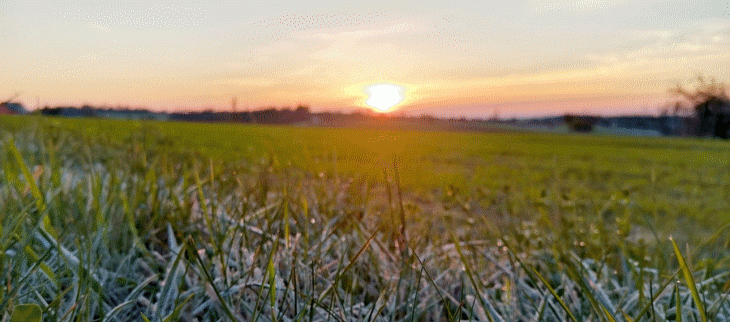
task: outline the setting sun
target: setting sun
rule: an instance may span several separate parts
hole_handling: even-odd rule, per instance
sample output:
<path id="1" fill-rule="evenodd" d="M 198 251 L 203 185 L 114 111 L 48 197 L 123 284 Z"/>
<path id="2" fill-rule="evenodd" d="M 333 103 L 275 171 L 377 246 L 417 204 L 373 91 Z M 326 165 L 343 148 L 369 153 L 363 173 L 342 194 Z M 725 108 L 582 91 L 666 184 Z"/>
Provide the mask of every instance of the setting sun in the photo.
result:
<path id="1" fill-rule="evenodd" d="M 366 88 L 366 92 L 369 98 L 364 103 L 380 112 L 386 112 L 396 105 L 400 103 L 405 99 L 404 93 L 404 88 L 400 86 L 392 84 L 375 84 L 377 85 L 372 85 Z"/>

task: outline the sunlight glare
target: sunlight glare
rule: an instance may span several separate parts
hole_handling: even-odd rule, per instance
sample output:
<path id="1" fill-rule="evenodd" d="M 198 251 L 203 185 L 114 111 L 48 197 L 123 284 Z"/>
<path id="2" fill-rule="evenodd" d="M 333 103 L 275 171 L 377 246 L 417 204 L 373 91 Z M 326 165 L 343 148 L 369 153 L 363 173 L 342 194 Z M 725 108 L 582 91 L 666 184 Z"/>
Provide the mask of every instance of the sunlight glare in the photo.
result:
<path id="1" fill-rule="evenodd" d="M 400 86 L 392 84 L 375 84 L 366 88 L 366 92 L 369 97 L 364 103 L 380 112 L 385 112 L 390 110 L 391 108 L 400 103 L 405 99 L 404 93 L 404 88 Z"/>

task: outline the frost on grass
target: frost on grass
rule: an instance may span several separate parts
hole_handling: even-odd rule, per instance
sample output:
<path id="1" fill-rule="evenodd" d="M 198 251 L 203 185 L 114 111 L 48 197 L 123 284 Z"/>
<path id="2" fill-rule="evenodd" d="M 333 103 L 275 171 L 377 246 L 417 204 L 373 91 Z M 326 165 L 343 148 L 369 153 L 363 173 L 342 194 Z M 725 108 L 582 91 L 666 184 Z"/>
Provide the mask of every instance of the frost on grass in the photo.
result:
<path id="1" fill-rule="evenodd" d="M 727 290 L 730 273 L 723 262 L 696 263 L 692 274 L 703 306 L 698 306 L 666 239 L 647 243 L 647 227 L 624 222 L 627 218 L 592 218 L 576 213 L 570 205 L 549 204 L 547 198 L 537 198 L 528 209 L 509 190 L 480 191 L 490 202 L 477 202 L 449 187 L 428 194 L 403 191 L 396 180 L 383 182 L 373 178 L 319 175 L 273 165 L 272 160 L 223 162 L 203 158 L 194 153 L 177 153 L 75 138 L 69 135 L 20 132 L 4 142 L 0 205 L 2 213 L 1 309 L 7 318 L 17 304 L 38 303 L 47 320 L 165 320 L 204 321 L 220 320 L 258 321 L 531 321 L 676 320 L 679 313 L 688 321 L 704 315 L 719 320 L 730 318 Z M 17 145 L 20 158 L 11 154 L 8 144 Z M 712 253 L 727 255 L 727 249 L 711 248 Z"/>

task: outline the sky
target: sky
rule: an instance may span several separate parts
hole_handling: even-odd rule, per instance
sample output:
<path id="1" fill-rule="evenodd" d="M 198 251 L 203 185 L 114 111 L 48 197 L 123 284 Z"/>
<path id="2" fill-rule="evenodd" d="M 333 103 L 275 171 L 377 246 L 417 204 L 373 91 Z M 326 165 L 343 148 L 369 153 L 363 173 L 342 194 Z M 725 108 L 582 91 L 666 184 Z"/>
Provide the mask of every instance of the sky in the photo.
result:
<path id="1" fill-rule="evenodd" d="M 144 108 L 161 111 L 231 110 L 234 96 L 237 111 L 308 104 L 315 111 L 331 110 L 350 111 L 367 107 L 368 85 L 393 84 L 402 88 L 404 100 L 390 111 L 413 115 L 487 117 L 497 114 L 502 117 L 557 115 L 565 113 L 616 114 L 655 113 L 673 99 L 667 90 L 679 84 L 690 88 L 698 74 L 721 81 L 730 81 L 730 1 L 581 0 L 443 1 L 36 1 L 0 0 L 0 101 L 21 91 L 18 100 L 30 109 L 47 106 L 92 104 L 98 106 Z"/>

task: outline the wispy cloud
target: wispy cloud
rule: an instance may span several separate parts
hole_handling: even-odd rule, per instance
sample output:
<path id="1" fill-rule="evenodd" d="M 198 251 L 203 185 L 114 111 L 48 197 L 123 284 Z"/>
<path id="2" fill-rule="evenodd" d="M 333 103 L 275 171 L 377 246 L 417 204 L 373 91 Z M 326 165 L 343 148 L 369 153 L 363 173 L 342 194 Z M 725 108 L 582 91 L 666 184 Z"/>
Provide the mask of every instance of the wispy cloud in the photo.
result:
<path id="1" fill-rule="evenodd" d="M 698 25 L 692 26 L 659 29 L 639 30 L 631 32 L 626 39 L 618 40 L 617 48 L 607 53 L 595 54 L 589 54 L 586 58 L 591 61 L 603 64 L 612 64 L 632 62 L 642 62 L 652 65 L 663 64 L 674 59 L 684 59 L 699 58 L 707 56 L 730 55 L 730 23 L 726 21 L 718 21 L 712 20 Z M 666 65 L 661 68 L 666 69 Z"/>
<path id="2" fill-rule="evenodd" d="M 281 81 L 275 79 L 267 78 L 238 77 L 236 78 L 228 78 L 219 80 L 217 84 L 226 85 L 231 85 L 239 87 L 269 87 L 279 83 Z"/>
<path id="3" fill-rule="evenodd" d="M 616 0 L 612 1 L 608 0 L 583 0 L 575 1 L 565 0 L 561 1 L 549 0 L 533 0 L 529 2 L 532 6 L 532 10 L 536 12 L 570 11 L 584 11 L 606 9 L 614 7 L 627 1 L 625 0 Z"/>
<path id="4" fill-rule="evenodd" d="M 518 70 L 502 75 L 464 78 L 459 75 L 451 75 L 433 79 L 427 83 L 418 85 L 420 99 L 415 99 L 413 104 L 456 104 L 448 101 L 439 101 L 438 97 L 459 97 L 458 104 L 486 104 L 490 102 L 549 101 L 564 98 L 623 96 L 635 98 L 641 96 L 660 98 L 666 95 L 666 90 L 675 84 L 677 80 L 693 77 L 699 72 L 712 76 L 727 74 L 728 69 L 723 62 L 730 59 L 730 23 L 715 20 L 692 26 L 636 30 L 623 34 L 614 46 L 603 52 L 592 53 L 577 59 L 587 62 L 578 66 L 534 71 Z"/>
<path id="5" fill-rule="evenodd" d="M 113 28 L 126 28 L 131 29 L 154 28 L 171 28 L 187 27 L 201 25 L 206 15 L 206 10 L 202 8 L 189 7 L 185 7 L 174 5 L 153 5 L 140 8 L 132 6 L 120 7 L 119 5 L 105 4 L 97 4 L 92 6 L 92 11 L 87 8 L 68 9 L 57 13 L 64 18 L 69 18 L 85 22 L 94 28 L 107 31 Z"/>
<path id="6" fill-rule="evenodd" d="M 400 23 L 381 29 L 373 29 L 349 31 L 334 33 L 303 33 L 297 34 L 298 37 L 304 39 L 313 39 L 329 41 L 340 41 L 357 40 L 376 36 L 415 31 L 419 29 L 415 25 L 410 23 Z"/>

